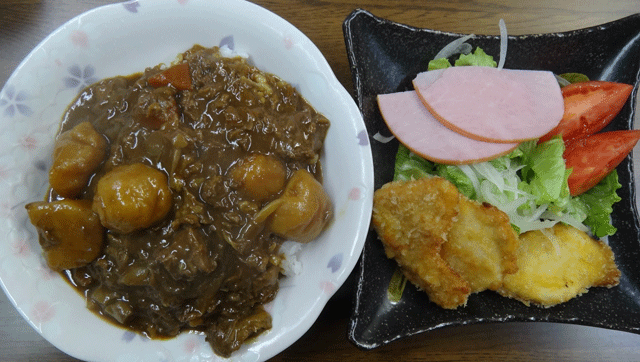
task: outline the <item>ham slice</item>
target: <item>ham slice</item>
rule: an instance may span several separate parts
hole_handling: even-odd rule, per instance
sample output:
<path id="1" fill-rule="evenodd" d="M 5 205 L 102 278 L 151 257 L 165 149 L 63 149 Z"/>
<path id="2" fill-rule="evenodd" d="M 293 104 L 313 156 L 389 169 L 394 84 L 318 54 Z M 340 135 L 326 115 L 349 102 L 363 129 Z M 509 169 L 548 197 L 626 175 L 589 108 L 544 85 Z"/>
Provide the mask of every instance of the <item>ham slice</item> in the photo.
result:
<path id="1" fill-rule="evenodd" d="M 420 98 L 415 91 L 407 91 L 395 93 L 378 95 L 377 100 L 382 116 L 392 133 L 408 148 L 416 154 L 431 161 L 444 164 L 467 164 L 489 160 L 508 153 L 517 147 L 518 143 L 490 143 L 471 139 L 451 130 L 438 121 L 424 106 Z"/>
<path id="2" fill-rule="evenodd" d="M 558 84 L 552 72 L 544 71 L 501 69 L 473 66 L 447 68 L 439 71 L 429 71 L 418 74 L 413 83 L 415 89 L 423 103 L 434 116 L 447 127 L 470 138 L 487 142 L 511 143 L 540 138 L 554 128 L 562 118 L 564 110 L 563 98 Z"/>

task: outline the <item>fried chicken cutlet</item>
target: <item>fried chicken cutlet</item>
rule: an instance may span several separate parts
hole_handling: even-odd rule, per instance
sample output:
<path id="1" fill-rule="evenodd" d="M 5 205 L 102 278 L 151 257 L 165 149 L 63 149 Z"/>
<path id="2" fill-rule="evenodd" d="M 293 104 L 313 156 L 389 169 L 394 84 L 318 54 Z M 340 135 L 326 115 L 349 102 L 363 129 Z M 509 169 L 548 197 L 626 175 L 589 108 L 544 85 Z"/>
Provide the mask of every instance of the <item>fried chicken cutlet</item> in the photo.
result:
<path id="1" fill-rule="evenodd" d="M 524 233 L 520 236 L 520 246 L 517 253 L 518 272 L 505 276 L 503 287 L 499 290 L 499 294 L 517 299 L 528 305 L 532 303 L 544 307 L 548 307 L 565 302 L 588 291 L 591 286 L 612 287 L 619 284 L 620 272 L 615 263 L 613 253 L 610 247 L 601 241 L 593 239 L 587 234 L 573 227 L 562 224 L 557 224 L 553 227 L 542 231 L 538 230 Z"/>
<path id="2" fill-rule="evenodd" d="M 508 215 L 492 205 L 484 204 L 468 199 L 461 193 L 460 198 L 460 211 L 456 220 L 449 231 L 447 242 L 443 244 L 441 255 L 453 269 L 461 275 L 470 285 L 472 293 L 480 292 L 487 289 L 496 291 L 502 286 L 503 276 L 517 271 L 516 256 L 516 251 L 518 247 L 518 238 L 510 223 Z"/>
<path id="3" fill-rule="evenodd" d="M 470 285 L 458 274 L 452 270 L 440 254 L 442 244 L 446 242 L 448 233 L 459 211 L 459 194 L 456 186 L 441 178 L 426 178 L 413 181 L 397 181 L 386 184 L 374 193 L 373 215 L 372 222 L 384 246 L 387 257 L 395 259 L 401 267 L 406 278 L 419 288 L 426 292 L 431 300 L 444 308 L 453 308 L 465 304 L 470 293 Z"/>
<path id="4" fill-rule="evenodd" d="M 390 182 L 375 192 L 372 223 L 384 245 L 387 256 L 397 261 L 407 279 L 428 294 L 430 300 L 444 308 L 453 309 L 466 303 L 470 294 L 487 289 L 496 290 L 501 287 L 504 273 L 515 273 L 515 252 L 518 240 L 509 223 L 508 216 L 493 206 L 480 204 L 465 197 L 448 181 L 439 177 L 429 177 L 416 180 Z"/>

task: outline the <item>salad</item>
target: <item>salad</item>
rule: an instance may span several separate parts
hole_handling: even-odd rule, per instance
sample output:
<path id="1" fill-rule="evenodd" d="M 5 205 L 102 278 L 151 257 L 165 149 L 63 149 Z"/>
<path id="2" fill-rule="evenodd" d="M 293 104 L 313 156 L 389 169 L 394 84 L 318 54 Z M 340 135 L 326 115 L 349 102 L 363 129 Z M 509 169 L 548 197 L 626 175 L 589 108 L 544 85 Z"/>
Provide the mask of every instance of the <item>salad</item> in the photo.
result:
<path id="1" fill-rule="evenodd" d="M 611 224 L 610 217 L 614 204 L 621 200 L 616 191 L 621 187 L 615 168 L 633 148 L 640 137 L 640 131 L 621 131 L 597 133 L 612 120 L 626 102 L 632 86 L 607 82 L 591 82 L 584 75 L 572 73 L 558 76 L 558 80 L 563 89 L 565 108 L 572 107 L 578 109 L 578 118 L 568 119 L 567 112 L 558 126 L 539 140 L 525 141 L 509 154 L 488 161 L 462 165 L 439 164 L 425 159 L 413 153 L 401 143 L 396 158 L 394 180 L 415 179 L 429 175 L 441 176 L 456 185 L 461 193 L 471 199 L 492 204 L 508 215 L 517 233 L 548 228 L 559 222 L 590 232 L 599 238 L 615 234 L 616 228 Z M 460 55 L 453 65 L 447 58 L 436 58 L 429 63 L 429 70 L 441 69 L 453 66 L 497 66 L 496 62 L 479 47 L 474 52 Z"/>

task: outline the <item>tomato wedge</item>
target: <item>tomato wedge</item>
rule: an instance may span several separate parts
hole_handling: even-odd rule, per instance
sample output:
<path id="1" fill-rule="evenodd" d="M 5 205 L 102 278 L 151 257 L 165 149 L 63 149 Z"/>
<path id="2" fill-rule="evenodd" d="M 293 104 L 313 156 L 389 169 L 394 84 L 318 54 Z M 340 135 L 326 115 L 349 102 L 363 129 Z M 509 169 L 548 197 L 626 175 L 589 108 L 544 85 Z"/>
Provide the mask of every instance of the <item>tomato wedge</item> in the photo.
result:
<path id="1" fill-rule="evenodd" d="M 597 184 L 607 175 L 620 164 L 625 157 L 629 154 L 640 139 L 640 130 L 624 130 L 600 133 L 581 138 L 568 143 L 563 156 L 565 160 L 567 169 L 573 169 L 568 179 L 569 192 L 572 196 L 576 196 L 588 190 Z"/>
<path id="2" fill-rule="evenodd" d="M 148 82 L 151 86 L 156 87 L 171 85 L 179 90 L 189 90 L 193 88 L 190 71 L 188 63 L 180 63 L 169 68 L 149 78 Z"/>
<path id="3" fill-rule="evenodd" d="M 562 88 L 565 109 L 562 119 L 556 127 L 547 134 L 541 138 L 539 142 L 544 142 L 556 135 L 561 134 L 565 142 L 598 132 L 611 122 L 620 111 L 628 99 L 633 87 L 627 84 L 603 81 L 587 81 L 568 85 Z"/>

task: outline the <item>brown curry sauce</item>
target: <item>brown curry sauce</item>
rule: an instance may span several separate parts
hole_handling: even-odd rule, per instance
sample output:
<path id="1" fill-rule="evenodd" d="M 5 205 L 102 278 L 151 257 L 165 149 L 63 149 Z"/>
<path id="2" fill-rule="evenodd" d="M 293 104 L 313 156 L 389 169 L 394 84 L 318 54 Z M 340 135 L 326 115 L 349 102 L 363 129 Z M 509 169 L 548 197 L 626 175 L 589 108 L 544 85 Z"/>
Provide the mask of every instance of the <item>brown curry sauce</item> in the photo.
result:
<path id="1" fill-rule="evenodd" d="M 140 164 L 166 174 L 166 186 L 171 191 L 166 216 L 148 208 L 158 204 L 156 182 L 141 170 L 129 171 L 149 184 L 144 192 L 154 194 L 140 206 L 149 214 L 147 219 L 138 221 L 129 216 L 105 228 L 103 245 L 98 257 L 86 265 L 62 270 L 63 275 L 85 296 L 90 309 L 116 323 L 155 338 L 175 336 L 184 330 L 203 331 L 217 354 L 228 356 L 246 340 L 271 327 L 271 317 L 262 307 L 276 296 L 281 271 L 279 247 L 289 234 L 276 233 L 269 227 L 270 213 L 289 201 L 285 196 L 301 196 L 292 207 L 295 213 L 312 215 L 314 225 L 294 225 L 297 233 L 322 229 L 331 215 L 331 205 L 326 195 L 314 185 L 289 185 L 296 173 L 308 172 L 314 184 L 322 179 L 319 157 L 330 122 L 310 106 L 291 85 L 252 66 L 243 58 L 223 58 L 217 48 L 194 47 L 183 54 L 179 64 L 187 64 L 191 81 L 174 86 L 164 67 L 158 66 L 130 76 L 121 76 L 103 80 L 86 88 L 71 105 L 63 118 L 61 134 L 87 122 L 107 140 L 106 155 L 93 170 L 84 173 L 89 178 L 73 199 L 93 201 L 93 211 L 105 217 L 96 207 L 100 180 L 121 166 Z M 59 241 L 44 224 L 52 218 L 46 212 L 38 224 L 30 209 L 31 221 L 38 227 L 45 252 Z M 53 188 L 42 208 L 64 199 Z M 109 186 L 118 193 L 127 187 L 117 183 Z M 299 240 L 305 242 L 316 235 L 307 235 Z M 79 142 L 91 138 L 78 134 Z M 134 179 L 132 189 L 141 189 Z M 110 208 L 108 197 L 104 196 L 106 208 Z"/>

